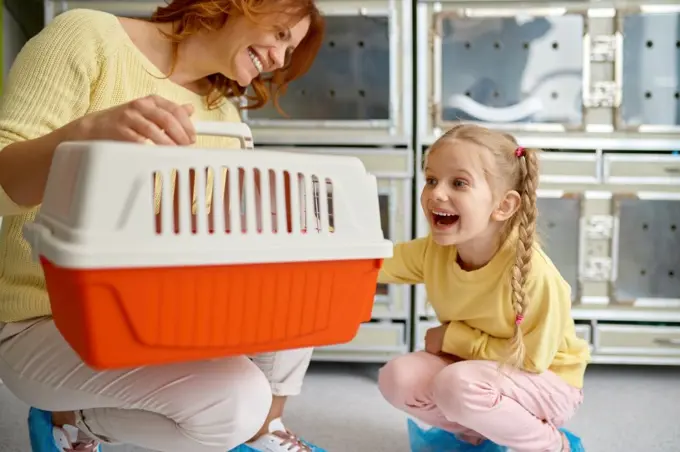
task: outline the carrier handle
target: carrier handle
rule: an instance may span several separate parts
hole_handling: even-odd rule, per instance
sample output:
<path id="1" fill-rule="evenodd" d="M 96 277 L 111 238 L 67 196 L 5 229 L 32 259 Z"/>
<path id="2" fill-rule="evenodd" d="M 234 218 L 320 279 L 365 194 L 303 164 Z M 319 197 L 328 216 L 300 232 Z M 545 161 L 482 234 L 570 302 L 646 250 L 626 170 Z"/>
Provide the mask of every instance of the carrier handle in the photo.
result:
<path id="1" fill-rule="evenodd" d="M 197 135 L 202 135 L 228 137 L 238 138 L 240 140 L 242 149 L 254 149 L 254 146 L 251 129 L 247 124 L 242 122 L 210 121 L 198 121 L 193 124 Z"/>

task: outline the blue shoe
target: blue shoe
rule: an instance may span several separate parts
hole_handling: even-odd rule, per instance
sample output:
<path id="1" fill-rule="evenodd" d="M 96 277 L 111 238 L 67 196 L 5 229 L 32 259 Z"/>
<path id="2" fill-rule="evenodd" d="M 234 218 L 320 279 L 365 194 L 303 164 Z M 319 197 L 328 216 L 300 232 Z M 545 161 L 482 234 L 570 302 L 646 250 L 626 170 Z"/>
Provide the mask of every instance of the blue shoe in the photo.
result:
<path id="1" fill-rule="evenodd" d="M 55 427 L 52 422 L 52 413 L 35 408 L 31 408 L 29 412 L 28 421 L 29 434 L 32 452 L 101 452 L 101 446 L 93 441 L 76 443 L 75 436 L 77 432 L 72 433 L 63 428 Z"/>
<path id="2" fill-rule="evenodd" d="M 259 449 L 255 449 L 247 444 L 243 444 L 233 449 L 228 452 L 263 452 Z M 326 452 L 325 450 L 318 447 L 310 443 L 300 440 L 313 452 Z M 292 450 L 298 450 L 297 448 Z"/>
<path id="3" fill-rule="evenodd" d="M 262 449 L 255 449 L 247 444 L 243 444 L 231 450 L 230 452 L 262 452 Z M 325 450 L 305 441 L 302 441 L 304 445 L 308 447 L 311 452 L 326 452 Z M 296 451 L 300 449 L 298 449 L 291 449 Z"/>
<path id="4" fill-rule="evenodd" d="M 474 445 L 458 439 L 454 434 L 438 428 L 431 428 L 426 430 L 417 425 L 413 420 L 408 419 L 408 430 L 410 442 L 411 452 L 506 452 L 507 448 L 496 444 L 488 440 L 478 445 Z"/>
<path id="5" fill-rule="evenodd" d="M 275 419 L 269 424 L 267 433 L 251 443 L 243 444 L 229 452 L 326 452 L 326 451 L 298 437 L 286 429 L 284 425 L 280 419 Z"/>
<path id="6" fill-rule="evenodd" d="M 229 452 L 251 452 L 256 450 L 252 448 L 246 444 L 243 444 L 239 446 L 230 450 Z"/>
<path id="7" fill-rule="evenodd" d="M 570 452 L 585 452 L 584 447 L 580 438 L 571 432 L 563 428 L 559 431 L 564 434 L 568 441 L 570 446 Z"/>

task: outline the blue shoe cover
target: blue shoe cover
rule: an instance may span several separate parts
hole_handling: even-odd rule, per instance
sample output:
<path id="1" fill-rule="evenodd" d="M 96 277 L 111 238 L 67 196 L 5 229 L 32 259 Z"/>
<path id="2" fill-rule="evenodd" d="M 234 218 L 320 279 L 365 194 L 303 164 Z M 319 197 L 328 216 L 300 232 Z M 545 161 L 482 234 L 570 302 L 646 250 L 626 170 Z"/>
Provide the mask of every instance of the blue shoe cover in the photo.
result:
<path id="1" fill-rule="evenodd" d="M 473 445 L 459 439 L 452 433 L 436 428 L 432 428 L 425 430 L 420 427 L 413 421 L 409 418 L 408 423 L 408 430 L 411 448 L 411 452 L 506 452 L 507 448 L 496 444 L 488 440 L 479 445 Z"/>
<path id="2" fill-rule="evenodd" d="M 28 425 L 31 448 L 32 452 L 63 452 L 63 447 L 56 443 L 54 432 L 54 426 L 52 420 L 52 413 L 47 411 L 34 408 L 29 409 Z M 102 446 L 98 445 L 94 452 L 102 452 Z"/>
<path id="3" fill-rule="evenodd" d="M 239 446 L 230 450 L 229 452 L 251 452 L 256 450 L 252 448 L 246 444 L 243 444 Z"/>
<path id="4" fill-rule="evenodd" d="M 585 452 L 584 447 L 580 438 L 571 432 L 565 429 L 559 429 L 567 438 L 569 442 L 570 446 L 570 452 Z"/>
<path id="5" fill-rule="evenodd" d="M 60 452 L 54 440 L 53 432 L 52 413 L 34 408 L 31 408 L 29 412 L 28 423 L 30 441 L 32 452 Z"/>
<path id="6" fill-rule="evenodd" d="M 260 452 L 246 444 L 243 444 L 235 448 L 228 452 Z M 311 447 L 312 452 L 326 452 L 325 450 L 318 447 L 306 441 L 302 440 L 302 442 L 308 446 L 310 449 Z"/>

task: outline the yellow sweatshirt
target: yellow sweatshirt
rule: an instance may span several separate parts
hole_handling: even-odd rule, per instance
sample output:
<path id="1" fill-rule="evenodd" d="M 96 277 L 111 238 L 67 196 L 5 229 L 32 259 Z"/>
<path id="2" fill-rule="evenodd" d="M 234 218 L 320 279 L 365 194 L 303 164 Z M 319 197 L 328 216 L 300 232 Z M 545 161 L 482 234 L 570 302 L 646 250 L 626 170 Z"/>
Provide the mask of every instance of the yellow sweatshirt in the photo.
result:
<path id="1" fill-rule="evenodd" d="M 456 262 L 457 255 L 455 246 L 439 246 L 429 237 L 395 245 L 393 258 L 386 260 L 379 276 L 379 282 L 387 283 L 425 284 L 429 300 L 440 322 L 448 324 L 442 351 L 467 359 L 500 361 L 507 351 L 508 343 L 513 334 L 515 315 L 511 300 L 511 269 L 515 256 L 515 239 L 508 240 L 490 262 L 479 270 L 466 272 Z M 576 336 L 574 323 L 571 316 L 571 289 L 547 255 L 536 245 L 534 251 L 526 290 L 529 298 L 528 310 L 522 324 L 527 353 L 523 370 L 539 373 L 550 369 L 574 387 L 582 388 L 585 369 L 590 357 L 589 347 L 586 341 Z"/>
<path id="2" fill-rule="evenodd" d="M 13 142 L 40 137 L 88 113 L 106 109 L 147 95 L 156 94 L 178 103 L 192 103 L 195 108 L 194 120 L 240 122 L 241 118 L 236 105 L 226 101 L 219 109 L 208 110 L 203 97 L 168 80 L 160 70 L 151 63 L 133 43 L 115 16 L 103 12 L 80 9 L 63 13 L 26 44 L 17 57 L 9 73 L 0 102 L 0 150 Z M 0 322 L 13 322 L 51 315 L 42 268 L 32 260 L 29 247 L 22 235 L 22 225 L 34 219 L 37 207 L 16 206 L 0 186 L 0 214 L 3 218 L 0 234 Z M 239 147 L 239 142 L 233 138 L 199 137 L 196 146 L 230 148 Z"/>

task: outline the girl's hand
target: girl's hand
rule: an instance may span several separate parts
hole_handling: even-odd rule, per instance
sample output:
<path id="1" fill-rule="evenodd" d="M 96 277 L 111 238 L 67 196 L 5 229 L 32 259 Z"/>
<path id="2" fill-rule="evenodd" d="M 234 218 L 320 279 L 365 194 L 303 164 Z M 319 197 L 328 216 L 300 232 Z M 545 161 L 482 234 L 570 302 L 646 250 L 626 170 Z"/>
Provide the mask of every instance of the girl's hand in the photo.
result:
<path id="1" fill-rule="evenodd" d="M 195 129 L 190 118 L 194 110 L 191 104 L 180 105 L 159 96 L 151 95 L 105 110 L 89 114 L 66 126 L 69 130 L 69 139 L 74 140 L 108 140 L 143 143 L 148 140 L 157 145 L 179 145 L 184 146 L 193 144 L 196 139 Z"/>
<path id="2" fill-rule="evenodd" d="M 441 355 L 443 346 L 444 336 L 448 325 L 447 323 L 436 327 L 428 329 L 425 336 L 425 350 L 429 353 L 436 355 Z"/>

